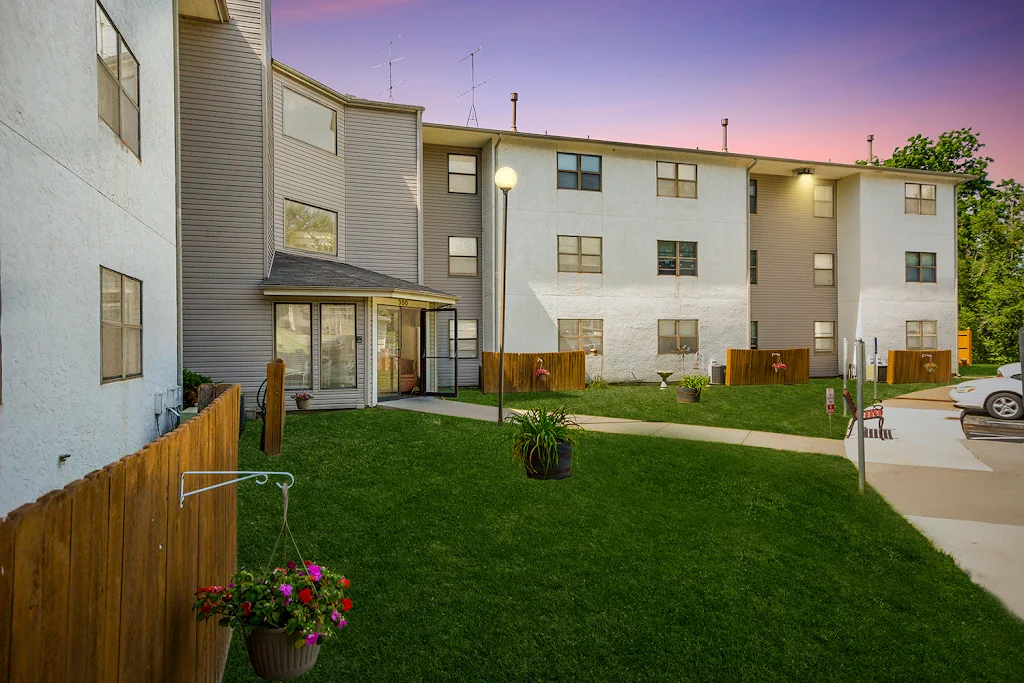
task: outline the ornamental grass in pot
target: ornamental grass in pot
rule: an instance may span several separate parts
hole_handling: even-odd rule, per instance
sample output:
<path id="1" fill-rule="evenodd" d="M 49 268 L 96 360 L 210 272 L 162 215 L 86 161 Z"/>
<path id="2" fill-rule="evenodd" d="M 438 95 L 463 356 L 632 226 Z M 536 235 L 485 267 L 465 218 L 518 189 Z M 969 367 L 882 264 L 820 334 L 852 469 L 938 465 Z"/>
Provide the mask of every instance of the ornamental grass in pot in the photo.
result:
<path id="1" fill-rule="evenodd" d="M 684 375 L 679 381 L 677 387 L 677 402 L 682 403 L 694 403 L 699 401 L 703 391 L 710 383 L 709 376 L 700 373 Z"/>
<path id="2" fill-rule="evenodd" d="M 570 477 L 574 444 L 578 443 L 579 425 L 566 413 L 564 408 L 550 411 L 539 408 L 520 414 L 512 414 L 506 418 L 512 429 L 505 439 L 511 443 L 513 460 L 525 468 L 527 477 L 537 479 L 562 479 Z"/>
<path id="3" fill-rule="evenodd" d="M 250 662 L 256 675 L 266 680 L 288 680 L 302 675 L 316 663 L 320 644 L 333 637 L 348 624 L 344 614 L 351 609 L 352 603 L 345 593 L 351 583 L 346 577 L 333 574 L 325 568 L 307 561 L 302 566 L 290 561 L 286 567 L 254 573 L 243 570 L 234 575 L 227 586 L 210 586 L 199 589 L 194 607 L 198 621 L 205 621 L 218 616 L 220 625 L 232 628 L 241 628 L 245 635 Z"/>

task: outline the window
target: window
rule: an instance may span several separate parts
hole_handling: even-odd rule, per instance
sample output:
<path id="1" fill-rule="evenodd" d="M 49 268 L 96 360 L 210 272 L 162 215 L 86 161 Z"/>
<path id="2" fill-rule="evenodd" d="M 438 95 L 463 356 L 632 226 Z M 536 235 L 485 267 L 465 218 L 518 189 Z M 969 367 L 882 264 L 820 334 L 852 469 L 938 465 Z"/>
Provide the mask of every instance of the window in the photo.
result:
<path id="1" fill-rule="evenodd" d="M 319 253 L 336 255 L 337 213 L 286 199 L 284 203 L 285 221 L 284 226 L 286 247 Z"/>
<path id="2" fill-rule="evenodd" d="M 937 335 L 937 321 L 906 321 L 906 346 L 907 350 L 938 350 Z"/>
<path id="3" fill-rule="evenodd" d="M 928 252 L 909 252 L 905 252 L 906 278 L 906 282 L 936 283 L 936 254 Z"/>
<path id="4" fill-rule="evenodd" d="M 559 342 L 558 347 L 559 352 L 581 350 L 594 355 L 603 355 L 603 320 L 587 319 L 558 319 Z"/>
<path id="5" fill-rule="evenodd" d="M 101 266 L 101 382 L 119 381 L 142 376 L 142 282 Z"/>
<path id="6" fill-rule="evenodd" d="M 755 350 L 758 348 L 758 321 L 750 321 L 750 349 Z"/>
<path id="7" fill-rule="evenodd" d="M 128 46 L 98 2 L 95 6 L 96 16 L 98 95 L 98 109 L 100 118 L 112 129 L 137 157 L 141 158 L 140 149 L 139 65 Z"/>
<path id="8" fill-rule="evenodd" d="M 458 359 L 476 359 L 479 355 L 478 321 L 473 319 L 458 319 L 458 340 L 455 339 L 455 319 L 449 319 L 449 357 L 453 359 L 456 345 L 458 350 Z"/>
<path id="9" fill-rule="evenodd" d="M 282 101 L 283 107 L 282 128 L 285 135 L 322 149 L 333 154 L 337 154 L 337 115 L 336 111 L 287 88 L 282 88 Z"/>
<path id="10" fill-rule="evenodd" d="M 814 321 L 814 354 L 834 354 L 836 346 L 835 335 L 835 323 L 831 321 Z"/>
<path id="11" fill-rule="evenodd" d="M 749 213 L 753 214 L 757 214 L 757 180 L 749 180 Z"/>
<path id="12" fill-rule="evenodd" d="M 696 353 L 699 349 L 698 320 L 658 320 L 658 354 Z"/>
<path id="13" fill-rule="evenodd" d="M 284 360 L 286 364 L 284 389 L 312 389 L 311 344 L 312 336 L 311 313 L 311 304 L 274 304 L 275 324 L 274 332 L 275 348 L 275 356 Z"/>
<path id="14" fill-rule="evenodd" d="M 602 160 L 601 156 L 566 153 L 557 153 L 557 188 L 562 189 L 568 189 L 594 191 L 601 191 L 601 168 Z"/>
<path id="15" fill-rule="evenodd" d="M 832 286 L 835 284 L 834 269 L 834 254 L 814 254 L 813 267 L 814 265 L 813 282 L 815 286 Z"/>
<path id="16" fill-rule="evenodd" d="M 478 246 L 476 237 L 448 237 L 448 274 L 452 276 L 478 276 Z"/>
<path id="17" fill-rule="evenodd" d="M 356 311 L 356 304 L 320 304 L 320 358 L 319 381 L 321 390 L 353 388 L 357 388 Z"/>
<path id="18" fill-rule="evenodd" d="M 665 162 L 658 161 L 657 166 L 657 195 L 665 197 L 690 198 L 697 198 L 697 168 L 695 164 Z"/>
<path id="19" fill-rule="evenodd" d="M 757 250 L 750 250 L 749 261 L 749 270 L 750 284 L 756 285 L 758 281 L 758 267 L 757 258 L 758 254 Z"/>
<path id="20" fill-rule="evenodd" d="M 558 235 L 558 272 L 590 273 L 602 273 L 602 238 L 598 237 L 564 236 Z"/>
<path id="21" fill-rule="evenodd" d="M 834 194 L 832 185 L 815 185 L 813 189 L 813 217 L 833 218 L 834 214 L 833 200 Z"/>
<path id="22" fill-rule="evenodd" d="M 936 215 L 936 186 L 931 184 L 927 184 L 905 183 L 905 214 Z"/>
<path id="23" fill-rule="evenodd" d="M 680 242 L 659 240 L 657 244 L 658 256 L 658 275 L 689 276 L 697 276 L 697 242 Z"/>
<path id="24" fill-rule="evenodd" d="M 477 157 L 473 155 L 448 154 L 448 192 L 459 194 L 477 194 Z"/>

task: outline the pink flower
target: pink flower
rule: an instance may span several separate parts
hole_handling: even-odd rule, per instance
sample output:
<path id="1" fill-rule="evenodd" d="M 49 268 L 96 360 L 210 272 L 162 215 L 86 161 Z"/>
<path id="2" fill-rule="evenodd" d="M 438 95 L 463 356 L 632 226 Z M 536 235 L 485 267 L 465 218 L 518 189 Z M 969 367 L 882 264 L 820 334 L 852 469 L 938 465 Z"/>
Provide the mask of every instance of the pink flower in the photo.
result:
<path id="1" fill-rule="evenodd" d="M 293 586 L 289 584 L 283 584 L 279 586 L 279 590 L 286 598 L 290 597 L 293 591 Z"/>
<path id="2" fill-rule="evenodd" d="M 332 612 L 331 617 L 332 621 L 333 621 L 337 623 L 341 617 L 341 613 L 336 609 L 335 608 Z"/>
<path id="3" fill-rule="evenodd" d="M 337 625 L 338 629 L 344 628 L 347 624 L 346 620 L 343 618 L 337 622 Z"/>
<path id="4" fill-rule="evenodd" d="M 314 632 L 306 636 L 305 641 L 307 645 L 314 645 L 318 642 L 319 634 Z"/>
<path id="5" fill-rule="evenodd" d="M 320 582 L 322 578 L 322 568 L 314 564 L 309 566 L 307 570 L 311 578 L 316 582 Z"/>

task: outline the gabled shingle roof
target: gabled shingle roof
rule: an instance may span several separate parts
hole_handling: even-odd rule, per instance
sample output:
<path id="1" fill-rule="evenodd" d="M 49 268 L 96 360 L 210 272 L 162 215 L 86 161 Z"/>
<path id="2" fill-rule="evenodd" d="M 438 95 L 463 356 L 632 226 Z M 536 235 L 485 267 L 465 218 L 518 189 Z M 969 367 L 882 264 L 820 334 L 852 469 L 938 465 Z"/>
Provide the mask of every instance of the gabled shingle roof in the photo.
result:
<path id="1" fill-rule="evenodd" d="M 300 256 L 283 252 L 276 252 L 270 275 L 262 284 L 264 290 L 285 289 L 316 289 L 365 290 L 369 292 L 390 292 L 417 293 L 456 300 L 457 296 L 415 283 L 385 275 L 344 263 L 313 257 Z"/>

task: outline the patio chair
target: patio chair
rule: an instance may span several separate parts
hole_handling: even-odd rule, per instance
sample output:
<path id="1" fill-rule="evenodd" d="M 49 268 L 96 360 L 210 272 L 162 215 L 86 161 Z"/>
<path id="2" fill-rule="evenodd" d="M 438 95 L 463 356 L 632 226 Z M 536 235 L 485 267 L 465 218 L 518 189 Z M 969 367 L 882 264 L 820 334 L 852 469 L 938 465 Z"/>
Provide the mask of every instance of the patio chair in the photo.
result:
<path id="1" fill-rule="evenodd" d="M 883 427 L 884 423 L 883 408 L 882 404 L 875 404 L 865 408 L 863 418 L 865 420 L 878 419 L 878 425 L 879 437 L 882 441 L 885 439 Z M 851 411 L 852 418 L 845 438 L 849 438 L 857 421 L 857 409 L 856 404 L 848 389 L 843 389 L 843 396 L 847 404 Z"/>

